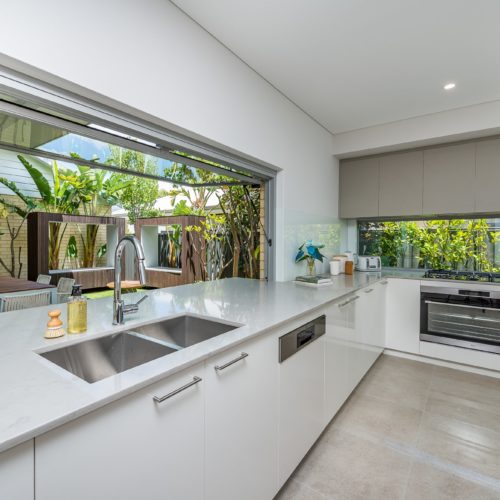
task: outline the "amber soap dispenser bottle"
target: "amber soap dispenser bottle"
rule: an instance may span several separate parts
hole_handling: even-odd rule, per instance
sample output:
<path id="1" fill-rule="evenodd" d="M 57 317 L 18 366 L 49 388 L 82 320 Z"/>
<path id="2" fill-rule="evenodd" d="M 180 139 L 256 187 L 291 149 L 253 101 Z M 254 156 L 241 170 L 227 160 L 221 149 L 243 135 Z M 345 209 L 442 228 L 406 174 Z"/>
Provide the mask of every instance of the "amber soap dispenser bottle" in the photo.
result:
<path id="1" fill-rule="evenodd" d="M 67 303 L 67 331 L 69 334 L 82 333 L 87 330 L 87 302 L 86 298 L 82 296 L 81 285 L 73 285 L 72 294 Z"/>

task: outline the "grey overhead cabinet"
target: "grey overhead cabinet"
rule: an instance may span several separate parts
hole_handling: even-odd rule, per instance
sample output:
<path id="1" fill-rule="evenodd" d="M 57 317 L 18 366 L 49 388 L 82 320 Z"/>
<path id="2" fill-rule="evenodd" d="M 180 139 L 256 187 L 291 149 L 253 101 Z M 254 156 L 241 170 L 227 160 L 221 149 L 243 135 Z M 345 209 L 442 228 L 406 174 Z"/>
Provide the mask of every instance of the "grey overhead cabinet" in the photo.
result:
<path id="1" fill-rule="evenodd" d="M 357 218 L 377 216 L 378 212 L 379 192 L 379 158 L 366 158 L 368 159 L 346 160 L 341 162 L 340 169 L 340 217 L 345 218 Z"/>
<path id="2" fill-rule="evenodd" d="M 378 216 L 382 217 L 399 216 L 421 215 L 423 208 L 423 151 L 408 152 L 388 155 L 380 158 L 379 204 Z"/>
<path id="3" fill-rule="evenodd" d="M 476 172 L 475 195 L 475 212 L 500 212 L 500 139 L 481 141 L 476 143 Z"/>
<path id="4" fill-rule="evenodd" d="M 470 143 L 432 148 L 424 151 L 424 178 L 423 201 L 423 215 L 473 213 L 475 209 L 475 143 Z"/>
<path id="5" fill-rule="evenodd" d="M 500 138 L 431 147 L 422 150 L 393 153 L 368 158 L 343 160 L 340 165 L 340 218 L 385 218 L 458 215 L 496 213 L 500 213 Z"/>

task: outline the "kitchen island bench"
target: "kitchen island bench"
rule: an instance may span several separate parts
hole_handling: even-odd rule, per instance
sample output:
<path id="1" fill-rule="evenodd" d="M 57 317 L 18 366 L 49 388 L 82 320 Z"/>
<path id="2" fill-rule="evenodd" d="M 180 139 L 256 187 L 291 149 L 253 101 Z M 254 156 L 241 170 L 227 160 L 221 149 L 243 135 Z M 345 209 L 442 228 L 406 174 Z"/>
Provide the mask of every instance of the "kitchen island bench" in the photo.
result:
<path id="1" fill-rule="evenodd" d="M 47 313 L 55 306 L 42 307 L 0 314 L 0 433 L 0 451 L 2 451 L 179 371 L 296 318 L 382 279 L 380 273 L 358 274 L 351 276 L 342 275 L 335 277 L 333 286 L 314 289 L 289 282 L 266 282 L 236 278 L 181 286 L 151 291 L 147 300 L 142 303 L 138 314 L 127 316 L 125 325 L 112 326 L 112 298 L 95 299 L 88 302 L 88 329 L 86 333 L 47 340 L 43 338 L 48 317 Z M 39 352 L 128 329 L 135 326 L 153 322 L 186 313 L 212 318 L 243 325 L 232 331 L 93 384 L 88 383 L 54 365 L 40 356 Z M 129 294 L 127 300 L 133 302 L 141 298 L 143 294 Z M 66 325 L 66 312 L 63 307 L 62 319 Z"/>
<path id="2" fill-rule="evenodd" d="M 167 478 L 173 493 L 166 498 L 233 498 L 238 490 L 241 498 L 272 498 L 382 351 L 384 342 L 385 279 L 379 272 L 335 276 L 333 285 L 316 289 L 295 284 L 241 279 L 229 279 L 151 291 L 137 314 L 127 317 L 125 325 L 112 326 L 112 302 L 109 297 L 88 302 L 88 332 L 49 341 L 43 338 L 49 307 L 0 314 L 0 388 L 0 493 L 21 500 L 33 498 L 30 492 L 15 496 L 34 477 L 36 500 L 67 498 L 104 498 L 116 493 L 122 498 L 135 498 L 142 493 L 133 485 L 148 484 L 150 498 L 158 498 Z M 211 319 L 231 325 L 234 329 L 91 384 L 39 355 L 52 350 L 184 315 Z M 279 362 L 279 337 L 316 320 L 323 317 L 324 335 L 304 347 L 286 361 Z M 262 480 L 245 491 L 245 483 L 258 471 Z M 136 301 L 132 293 L 126 300 Z M 298 398 L 305 400 L 297 407 Z"/>

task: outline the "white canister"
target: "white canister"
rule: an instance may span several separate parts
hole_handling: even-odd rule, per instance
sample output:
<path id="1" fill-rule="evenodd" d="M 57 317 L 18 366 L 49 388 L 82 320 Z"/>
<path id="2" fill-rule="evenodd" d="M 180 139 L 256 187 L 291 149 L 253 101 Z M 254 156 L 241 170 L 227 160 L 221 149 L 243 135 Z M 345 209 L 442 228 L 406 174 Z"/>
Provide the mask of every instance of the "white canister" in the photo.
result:
<path id="1" fill-rule="evenodd" d="M 340 274 L 341 270 L 341 261 L 339 260 L 334 260 L 330 261 L 330 274 L 335 276 Z"/>
<path id="2" fill-rule="evenodd" d="M 339 261 L 340 265 L 340 273 L 344 273 L 345 271 L 345 263 L 347 259 L 347 258 L 345 255 L 341 254 L 337 255 L 335 255 L 332 257 L 332 261 L 334 260 Z"/>

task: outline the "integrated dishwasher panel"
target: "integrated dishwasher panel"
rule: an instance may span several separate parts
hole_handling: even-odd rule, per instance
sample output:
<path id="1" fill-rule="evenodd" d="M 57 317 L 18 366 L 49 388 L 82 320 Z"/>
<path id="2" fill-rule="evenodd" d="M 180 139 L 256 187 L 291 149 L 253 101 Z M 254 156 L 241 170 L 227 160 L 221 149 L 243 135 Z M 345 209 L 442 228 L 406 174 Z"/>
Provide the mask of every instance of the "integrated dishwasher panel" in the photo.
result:
<path id="1" fill-rule="evenodd" d="M 321 336 L 325 334 L 326 328 L 326 316 L 322 315 L 314 320 L 284 335 L 279 338 L 279 362 L 281 363 Z"/>

